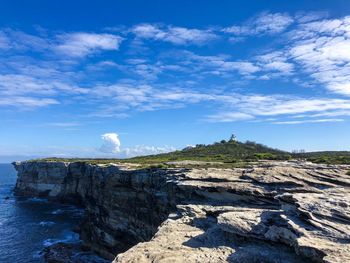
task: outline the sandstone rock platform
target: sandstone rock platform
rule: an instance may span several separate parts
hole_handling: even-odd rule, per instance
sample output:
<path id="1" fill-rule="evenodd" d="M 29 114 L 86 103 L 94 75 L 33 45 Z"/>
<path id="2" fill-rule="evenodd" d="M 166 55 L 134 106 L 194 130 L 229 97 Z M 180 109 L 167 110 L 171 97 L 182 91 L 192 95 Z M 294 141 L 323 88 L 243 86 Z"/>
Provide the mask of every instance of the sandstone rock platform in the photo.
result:
<path id="1" fill-rule="evenodd" d="M 132 167 L 113 165 L 102 166 L 87 164 L 50 162 L 34 163 L 26 162 L 15 164 L 19 174 L 16 189 L 17 194 L 36 195 L 45 195 L 50 198 L 66 200 L 78 199 L 86 208 L 86 218 L 81 227 L 81 237 L 91 248 L 108 258 L 115 258 L 113 262 L 241 262 L 350 262 L 350 177 L 347 173 L 350 166 L 340 165 L 325 165 L 294 161 L 290 162 L 271 161 L 258 163 L 245 168 L 224 169 L 218 168 L 201 168 L 139 169 Z"/>

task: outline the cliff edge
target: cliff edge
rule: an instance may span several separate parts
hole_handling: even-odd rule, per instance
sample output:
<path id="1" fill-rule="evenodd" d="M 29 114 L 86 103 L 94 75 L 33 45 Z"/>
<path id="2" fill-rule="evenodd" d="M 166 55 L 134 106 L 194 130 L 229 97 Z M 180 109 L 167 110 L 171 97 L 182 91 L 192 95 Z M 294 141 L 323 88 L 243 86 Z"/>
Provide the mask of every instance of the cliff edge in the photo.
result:
<path id="1" fill-rule="evenodd" d="M 154 168 L 144 169 L 136 166 L 111 164 L 107 165 L 90 164 L 83 162 L 58 162 L 37 161 L 33 162 L 18 162 L 13 164 L 19 173 L 15 190 L 16 194 L 31 196 L 42 196 L 59 201 L 82 204 L 86 209 L 86 215 L 80 230 L 81 237 L 86 244 L 103 256 L 116 262 L 299 262 L 350 262 L 350 176 L 346 174 L 350 167 L 343 165 L 324 165 L 301 162 L 289 162 L 273 161 L 259 163 L 246 168 L 223 169 L 219 168 L 170 168 L 166 169 Z"/>

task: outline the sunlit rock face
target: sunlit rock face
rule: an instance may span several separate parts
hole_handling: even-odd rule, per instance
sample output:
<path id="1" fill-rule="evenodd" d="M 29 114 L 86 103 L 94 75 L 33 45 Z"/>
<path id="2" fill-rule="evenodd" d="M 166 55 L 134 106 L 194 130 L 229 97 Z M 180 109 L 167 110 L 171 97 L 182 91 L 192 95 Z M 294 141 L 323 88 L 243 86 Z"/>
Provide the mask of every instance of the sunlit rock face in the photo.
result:
<path id="1" fill-rule="evenodd" d="M 16 194 L 35 196 L 45 196 L 51 199 L 82 204 L 86 209 L 86 216 L 80 230 L 81 236 L 85 243 L 105 257 L 120 262 L 350 262 L 350 176 L 346 174 L 350 166 L 329 166 L 300 162 L 265 162 L 246 168 L 227 169 L 207 168 L 185 169 L 181 168 L 163 169 L 142 169 L 126 165 L 95 165 L 83 163 L 43 162 L 24 162 L 15 164 L 18 174 Z"/>

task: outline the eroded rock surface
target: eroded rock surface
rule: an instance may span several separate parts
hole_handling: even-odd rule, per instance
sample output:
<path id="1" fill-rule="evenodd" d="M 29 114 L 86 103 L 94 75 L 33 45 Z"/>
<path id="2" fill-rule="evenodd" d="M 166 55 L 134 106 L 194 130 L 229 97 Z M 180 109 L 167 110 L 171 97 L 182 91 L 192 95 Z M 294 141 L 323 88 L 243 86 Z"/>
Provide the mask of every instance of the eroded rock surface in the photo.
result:
<path id="1" fill-rule="evenodd" d="M 180 168 L 164 169 L 138 169 L 134 167 L 118 165 L 91 165 L 84 163 L 24 162 L 15 164 L 19 174 L 16 189 L 17 194 L 36 195 L 44 195 L 50 198 L 71 202 L 79 202 L 86 207 L 86 218 L 81 228 L 81 235 L 85 243 L 104 256 L 111 259 L 115 257 L 114 262 L 297 262 L 350 262 L 350 176 L 346 174 L 350 166 L 330 166 L 299 162 L 267 162 L 254 165 L 248 168 L 224 169 L 184 169 Z"/>

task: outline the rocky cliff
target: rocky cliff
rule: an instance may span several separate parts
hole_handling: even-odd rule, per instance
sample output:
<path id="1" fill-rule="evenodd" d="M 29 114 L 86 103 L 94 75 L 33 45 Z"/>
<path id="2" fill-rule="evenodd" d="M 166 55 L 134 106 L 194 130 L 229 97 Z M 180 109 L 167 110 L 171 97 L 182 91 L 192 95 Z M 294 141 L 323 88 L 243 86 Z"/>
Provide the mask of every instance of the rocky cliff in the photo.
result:
<path id="1" fill-rule="evenodd" d="M 160 169 L 143 169 L 126 165 L 96 165 L 84 163 L 44 162 L 23 162 L 14 164 L 19 174 L 15 190 L 17 194 L 33 196 L 45 196 L 55 200 L 78 203 L 86 207 L 86 216 L 81 228 L 81 236 L 85 243 L 102 255 L 117 262 L 297 262 L 350 262 L 350 176 L 346 174 L 350 167 L 342 166 L 329 166 L 298 162 L 273 162 L 256 164 L 248 168 L 225 169 L 207 168 L 186 169 L 182 168 Z"/>

